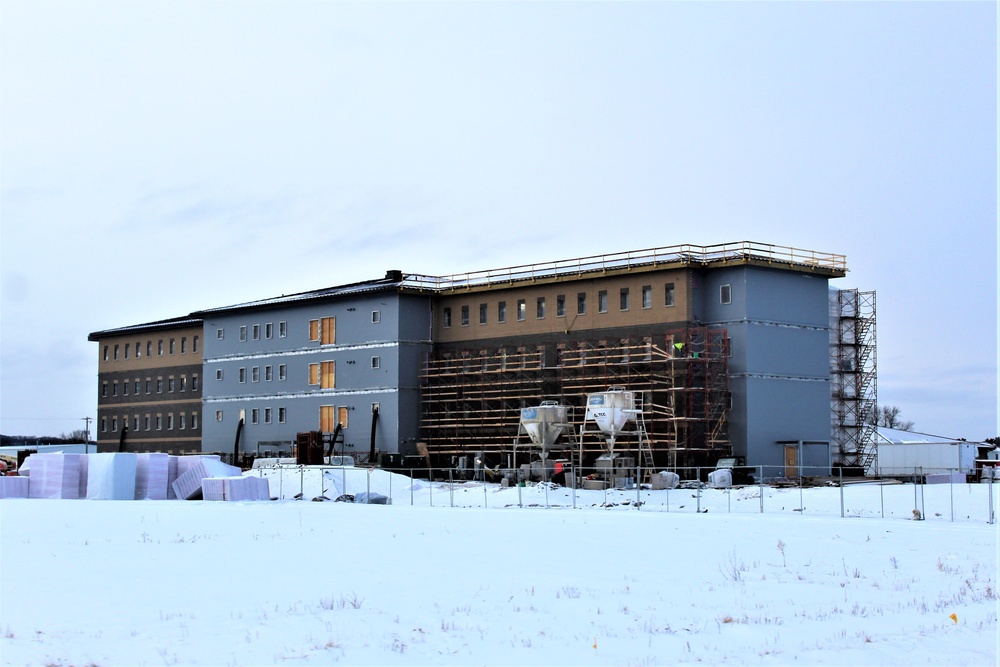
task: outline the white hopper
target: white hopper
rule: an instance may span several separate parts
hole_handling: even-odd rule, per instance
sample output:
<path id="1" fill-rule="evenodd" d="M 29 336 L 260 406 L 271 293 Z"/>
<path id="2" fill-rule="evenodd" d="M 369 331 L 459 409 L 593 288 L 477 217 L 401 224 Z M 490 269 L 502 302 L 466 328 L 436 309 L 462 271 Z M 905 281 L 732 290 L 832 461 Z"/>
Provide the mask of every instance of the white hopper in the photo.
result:
<path id="1" fill-rule="evenodd" d="M 86 497 L 92 500 L 131 500 L 135 499 L 137 455 L 133 453 L 100 453 L 89 455 L 88 466 L 88 477 Z"/>
<path id="2" fill-rule="evenodd" d="M 572 427 L 567 422 L 568 406 L 561 405 L 554 401 L 543 401 L 538 407 L 521 408 L 520 421 L 520 428 L 527 433 L 532 443 L 541 448 L 544 453 L 552 448 L 556 441 L 565 430 Z"/>
<path id="3" fill-rule="evenodd" d="M 67 455 L 60 453 L 52 454 L 34 454 L 29 457 L 32 482 L 29 486 L 29 497 L 44 499 L 80 499 L 80 481 L 81 455 Z"/>
<path id="4" fill-rule="evenodd" d="M 634 392 L 618 388 L 612 388 L 607 391 L 589 394 L 587 401 L 586 419 L 595 423 L 601 431 L 610 436 L 614 436 L 622 432 L 627 422 L 635 420 L 635 399 Z"/>

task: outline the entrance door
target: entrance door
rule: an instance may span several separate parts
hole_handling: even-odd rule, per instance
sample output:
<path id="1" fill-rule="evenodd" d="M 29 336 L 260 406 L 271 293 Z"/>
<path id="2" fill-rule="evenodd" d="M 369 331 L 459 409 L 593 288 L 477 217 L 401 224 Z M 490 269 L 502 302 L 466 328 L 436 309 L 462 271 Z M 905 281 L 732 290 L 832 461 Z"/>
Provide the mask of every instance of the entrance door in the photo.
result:
<path id="1" fill-rule="evenodd" d="M 785 478 L 797 477 L 798 473 L 798 456 L 799 446 L 797 445 L 786 445 L 784 458 L 785 462 Z"/>

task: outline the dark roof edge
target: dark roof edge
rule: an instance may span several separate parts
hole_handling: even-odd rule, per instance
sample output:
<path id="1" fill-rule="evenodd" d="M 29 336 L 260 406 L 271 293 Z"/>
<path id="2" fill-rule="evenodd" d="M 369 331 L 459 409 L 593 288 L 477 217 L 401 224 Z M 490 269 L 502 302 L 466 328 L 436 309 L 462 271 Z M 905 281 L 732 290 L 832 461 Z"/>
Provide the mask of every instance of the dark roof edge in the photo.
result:
<path id="1" fill-rule="evenodd" d="M 146 323 L 126 326 L 122 327 L 94 332 L 88 335 L 88 341 L 94 342 L 103 338 L 135 332 L 174 329 L 181 327 L 199 325 L 204 321 L 200 318 L 189 315 Z"/>

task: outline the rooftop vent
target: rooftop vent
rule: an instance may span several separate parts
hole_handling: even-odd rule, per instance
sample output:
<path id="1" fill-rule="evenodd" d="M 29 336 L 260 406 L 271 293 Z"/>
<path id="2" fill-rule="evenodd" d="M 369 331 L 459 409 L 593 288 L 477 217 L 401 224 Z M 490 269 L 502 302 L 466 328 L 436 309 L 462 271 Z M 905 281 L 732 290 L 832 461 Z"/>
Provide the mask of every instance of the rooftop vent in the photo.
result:
<path id="1" fill-rule="evenodd" d="M 387 281 L 396 282 L 401 282 L 403 279 L 403 275 L 402 271 L 398 270 L 388 270 L 385 277 Z"/>

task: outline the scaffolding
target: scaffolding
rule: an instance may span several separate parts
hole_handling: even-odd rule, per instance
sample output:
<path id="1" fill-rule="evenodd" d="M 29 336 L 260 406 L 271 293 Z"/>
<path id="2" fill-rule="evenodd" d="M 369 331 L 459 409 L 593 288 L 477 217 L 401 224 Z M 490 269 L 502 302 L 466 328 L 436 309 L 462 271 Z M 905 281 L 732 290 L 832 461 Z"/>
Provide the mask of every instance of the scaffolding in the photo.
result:
<path id="1" fill-rule="evenodd" d="M 580 440 L 567 439 L 567 447 L 582 448 L 584 461 L 592 461 L 606 449 L 605 439 L 599 432 L 582 430 L 587 396 L 616 385 L 641 394 L 644 427 L 655 466 L 666 468 L 706 465 L 732 453 L 728 433 L 729 388 L 727 329 L 691 326 L 652 336 L 586 339 L 544 344 L 521 342 L 494 347 L 465 348 L 458 346 L 439 349 L 426 357 L 421 374 L 421 436 L 433 458 L 446 466 L 452 458 L 481 452 L 496 463 L 505 464 L 518 432 L 521 408 L 539 405 L 542 400 L 556 400 L 570 407 L 570 419 Z M 639 438 L 629 438 L 627 430 L 621 439 L 622 448 L 631 448 L 640 460 Z"/>
<path id="2" fill-rule="evenodd" d="M 877 457 L 875 412 L 877 399 L 876 314 L 875 291 L 862 292 L 855 289 L 830 291 L 831 334 L 830 359 L 832 422 L 832 435 L 840 459 L 834 463 L 847 468 L 874 469 Z"/>

